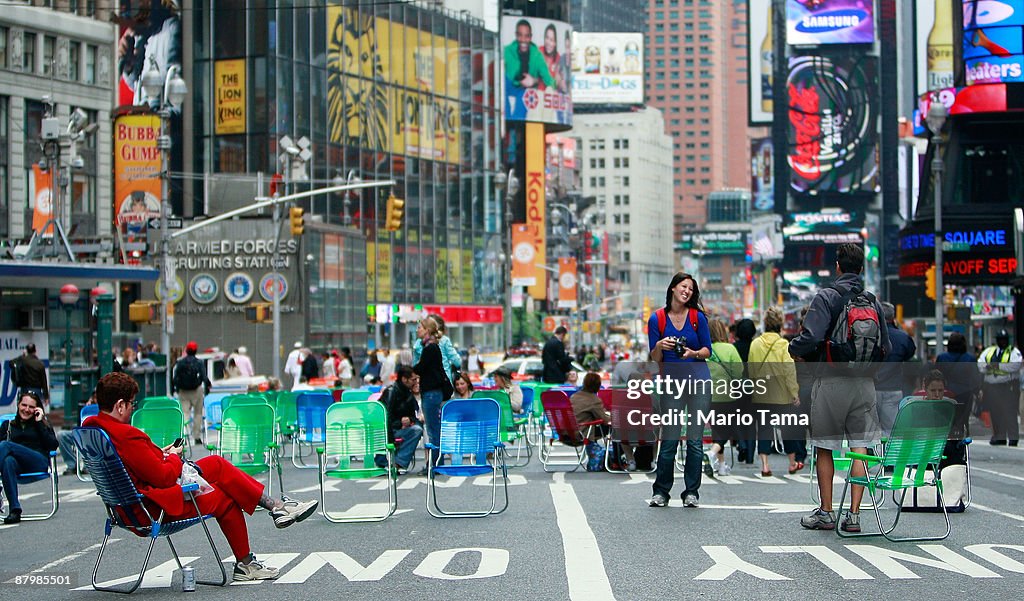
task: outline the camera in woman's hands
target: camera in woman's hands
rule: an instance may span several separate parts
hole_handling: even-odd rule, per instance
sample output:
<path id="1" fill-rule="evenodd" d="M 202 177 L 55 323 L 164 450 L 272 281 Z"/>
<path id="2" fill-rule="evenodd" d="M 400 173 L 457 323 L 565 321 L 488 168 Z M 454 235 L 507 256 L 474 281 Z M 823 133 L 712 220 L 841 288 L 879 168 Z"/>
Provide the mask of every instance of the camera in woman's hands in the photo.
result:
<path id="1" fill-rule="evenodd" d="M 683 355 L 688 349 L 685 338 L 681 337 L 675 337 L 674 342 L 673 351 L 680 357 L 684 356 Z"/>

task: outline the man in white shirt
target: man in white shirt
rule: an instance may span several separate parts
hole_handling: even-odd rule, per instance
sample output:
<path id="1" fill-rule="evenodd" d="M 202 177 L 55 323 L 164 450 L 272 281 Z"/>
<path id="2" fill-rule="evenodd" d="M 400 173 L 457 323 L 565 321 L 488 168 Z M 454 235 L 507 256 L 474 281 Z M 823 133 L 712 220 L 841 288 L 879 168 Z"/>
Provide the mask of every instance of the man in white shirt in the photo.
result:
<path id="1" fill-rule="evenodd" d="M 299 383 L 301 372 L 301 366 L 303 358 L 302 353 L 302 341 L 297 341 L 294 345 L 293 349 L 286 359 L 286 364 L 284 369 L 285 373 L 292 378 L 292 386 L 291 390 L 295 390 Z"/>

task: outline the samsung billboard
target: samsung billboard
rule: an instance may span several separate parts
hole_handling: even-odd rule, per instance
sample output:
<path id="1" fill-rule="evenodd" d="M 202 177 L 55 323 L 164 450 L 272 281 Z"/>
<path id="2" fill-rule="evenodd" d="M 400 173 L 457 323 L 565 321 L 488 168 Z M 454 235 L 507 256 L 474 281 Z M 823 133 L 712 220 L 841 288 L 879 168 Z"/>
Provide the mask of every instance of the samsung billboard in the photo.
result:
<path id="1" fill-rule="evenodd" d="M 572 43 L 571 26 L 563 22 L 543 19 L 506 16 L 502 18 L 501 43 L 503 47 L 504 89 L 504 114 L 506 121 L 539 122 L 557 126 L 555 130 L 569 129 L 572 121 L 571 72 Z"/>
<path id="2" fill-rule="evenodd" d="M 574 104 L 644 104 L 643 64 L 643 33 L 584 33 L 574 32 L 572 46 L 572 99 Z"/>
<path id="3" fill-rule="evenodd" d="M 791 45 L 853 44 L 869 44 L 875 41 L 874 10 L 873 0 L 787 0 L 786 5 L 787 35 L 787 43 Z"/>

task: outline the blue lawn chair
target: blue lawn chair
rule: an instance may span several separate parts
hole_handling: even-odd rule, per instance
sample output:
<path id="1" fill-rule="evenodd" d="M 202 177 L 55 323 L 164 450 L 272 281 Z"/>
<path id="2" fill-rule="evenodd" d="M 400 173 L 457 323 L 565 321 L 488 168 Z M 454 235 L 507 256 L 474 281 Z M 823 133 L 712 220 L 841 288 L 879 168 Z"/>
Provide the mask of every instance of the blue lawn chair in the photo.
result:
<path id="1" fill-rule="evenodd" d="M 426 445 L 428 458 L 431 450 L 439 450 L 438 459 L 449 456 L 449 465 L 435 465 L 428 461 L 428 480 L 426 506 L 429 513 L 436 518 L 461 517 L 482 517 L 503 512 L 508 506 L 508 484 L 507 471 L 504 461 L 504 447 L 499 430 L 501 410 L 496 400 L 486 398 L 452 399 L 443 405 L 441 413 L 440 439 L 437 445 L 430 443 Z M 492 476 L 491 503 L 489 509 L 476 511 L 446 511 L 439 507 L 435 485 L 435 474 L 470 477 L 488 474 Z M 497 488 L 499 475 L 502 481 L 504 493 L 504 505 L 496 511 Z M 487 454 L 492 454 L 493 460 L 488 464 Z"/>
<path id="2" fill-rule="evenodd" d="M 47 471 L 19 473 L 17 479 L 19 485 L 32 483 L 44 480 L 49 480 L 50 486 L 50 510 L 46 513 L 29 514 L 23 513 L 21 517 L 21 521 L 42 521 L 54 516 L 59 508 L 59 495 L 56 456 L 57 458 L 57 451 L 50 451 L 49 456 L 49 466 Z M 17 414 L 5 414 L 0 416 L 0 424 L 13 419 Z"/>
<path id="3" fill-rule="evenodd" d="M 299 394 L 296 401 L 297 413 L 296 430 L 292 438 L 292 462 L 295 467 L 302 469 L 317 469 L 317 464 L 306 465 L 302 459 L 302 445 L 308 446 L 312 452 L 316 445 L 323 445 L 325 441 L 326 419 L 327 410 L 334 402 L 333 395 L 328 391 L 308 391 Z"/>
<path id="4" fill-rule="evenodd" d="M 74 429 L 74 439 L 106 509 L 107 513 L 103 539 L 92 575 L 91 583 L 95 590 L 123 593 L 131 593 L 141 585 L 158 536 L 164 536 L 180 569 L 183 565 L 169 536 L 196 524 L 201 524 L 213 552 L 213 558 L 222 573 L 220 581 L 197 581 L 203 585 L 225 586 L 228 581 L 227 574 L 205 520 L 214 516 L 204 514 L 199 510 L 195 495 L 199 488 L 197 484 L 181 485 L 182 493 L 195 509 L 198 517 L 164 523 L 165 512 L 161 510 L 160 515 L 154 520 L 143 503 L 143 496 L 136 489 L 108 435 L 100 428 L 86 427 Z M 114 525 L 142 537 L 148 537 L 150 541 L 138 578 L 129 588 L 119 587 L 103 587 L 98 584 L 98 571 Z"/>

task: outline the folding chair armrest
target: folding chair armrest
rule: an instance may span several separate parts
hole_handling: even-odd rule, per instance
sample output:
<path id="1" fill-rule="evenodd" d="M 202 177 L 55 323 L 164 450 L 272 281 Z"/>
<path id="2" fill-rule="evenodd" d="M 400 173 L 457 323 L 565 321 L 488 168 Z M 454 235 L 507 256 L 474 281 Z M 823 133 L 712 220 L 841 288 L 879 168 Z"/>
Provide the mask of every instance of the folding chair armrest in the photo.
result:
<path id="1" fill-rule="evenodd" d="M 888 443 L 888 438 L 886 437 L 881 437 L 880 439 L 880 443 L 883 445 Z"/>
<path id="2" fill-rule="evenodd" d="M 319 455 L 323 455 L 325 452 L 325 447 L 316 447 L 316 453 Z"/>
<path id="3" fill-rule="evenodd" d="M 424 447 L 429 450 L 437 450 L 438 448 L 437 446 L 429 442 L 424 444 Z"/>
<path id="4" fill-rule="evenodd" d="M 504 448 L 507 446 L 504 442 L 498 441 L 497 440 L 494 444 L 494 448 Z"/>
<path id="5" fill-rule="evenodd" d="M 214 444 L 211 443 L 206 445 L 207 450 L 213 452 L 211 451 L 215 451 L 217 448 L 218 447 Z"/>
<path id="6" fill-rule="evenodd" d="M 396 447 L 395 448 L 395 444 L 389 443 L 387 443 L 386 446 L 386 450 L 390 451 L 394 451 Z"/>
<path id="7" fill-rule="evenodd" d="M 880 463 L 882 460 L 882 458 L 874 455 L 870 455 L 853 452 L 846 452 L 845 457 L 847 458 L 857 460 L 861 460 L 870 463 Z"/>
<path id="8" fill-rule="evenodd" d="M 517 418 L 513 420 L 513 425 L 518 426 L 524 425 L 528 423 L 528 418 Z"/>
<path id="9" fill-rule="evenodd" d="M 55 450 L 49 452 L 49 456 L 50 458 L 54 458 L 57 457 L 57 451 Z"/>
<path id="10" fill-rule="evenodd" d="M 198 483 L 190 483 L 181 485 L 181 487 L 183 494 L 194 492 L 197 492 L 200 488 Z"/>
<path id="11" fill-rule="evenodd" d="M 577 425 L 581 427 L 587 427 L 604 424 L 606 422 L 602 419 L 599 419 L 590 421 L 578 423 Z"/>
<path id="12" fill-rule="evenodd" d="M 272 443 L 268 443 L 267 447 L 271 449 L 275 449 L 279 448 L 279 445 L 277 443 L 271 442 Z"/>

